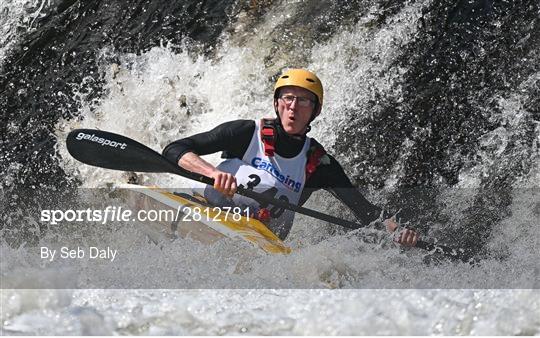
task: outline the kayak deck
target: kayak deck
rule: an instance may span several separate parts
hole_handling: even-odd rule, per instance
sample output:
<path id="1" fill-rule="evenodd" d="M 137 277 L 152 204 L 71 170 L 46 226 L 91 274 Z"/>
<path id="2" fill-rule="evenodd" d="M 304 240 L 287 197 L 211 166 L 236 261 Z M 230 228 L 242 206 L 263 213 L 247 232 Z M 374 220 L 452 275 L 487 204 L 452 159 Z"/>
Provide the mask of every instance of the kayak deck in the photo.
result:
<path id="1" fill-rule="evenodd" d="M 290 253 L 291 249 L 285 245 L 282 241 L 259 220 L 238 215 L 233 218 L 231 214 L 226 215 L 217 208 L 209 206 L 189 195 L 173 193 L 161 188 L 153 186 L 144 186 L 129 184 L 123 184 L 118 187 L 127 190 L 126 202 L 138 210 L 168 210 L 178 216 L 174 220 L 166 219 L 144 222 L 151 226 L 151 230 L 154 234 L 174 238 L 178 236 L 184 238 L 191 238 L 205 244 L 211 244 L 225 237 L 243 240 L 268 253 L 279 253 L 283 254 Z M 200 217 L 190 217 L 195 211 Z"/>

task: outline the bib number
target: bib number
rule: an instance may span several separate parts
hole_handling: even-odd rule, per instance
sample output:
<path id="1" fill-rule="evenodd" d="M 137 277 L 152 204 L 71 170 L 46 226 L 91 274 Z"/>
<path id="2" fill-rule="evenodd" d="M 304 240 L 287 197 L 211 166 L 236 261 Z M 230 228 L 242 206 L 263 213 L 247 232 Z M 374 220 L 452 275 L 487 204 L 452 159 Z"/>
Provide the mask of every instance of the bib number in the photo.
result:
<path id="1" fill-rule="evenodd" d="M 247 189 L 253 191 L 256 186 L 260 184 L 261 178 L 255 174 L 251 174 L 248 176 L 251 180 L 247 184 Z M 269 211 L 272 218 L 279 218 L 283 213 L 286 210 L 277 206 L 273 206 Z M 263 195 L 271 198 L 275 198 L 278 191 L 277 187 L 272 187 L 260 193 Z M 276 198 L 280 200 L 289 203 L 288 196 L 282 195 Z M 266 202 L 259 202 L 259 206 L 262 208 L 265 208 L 270 204 Z"/>

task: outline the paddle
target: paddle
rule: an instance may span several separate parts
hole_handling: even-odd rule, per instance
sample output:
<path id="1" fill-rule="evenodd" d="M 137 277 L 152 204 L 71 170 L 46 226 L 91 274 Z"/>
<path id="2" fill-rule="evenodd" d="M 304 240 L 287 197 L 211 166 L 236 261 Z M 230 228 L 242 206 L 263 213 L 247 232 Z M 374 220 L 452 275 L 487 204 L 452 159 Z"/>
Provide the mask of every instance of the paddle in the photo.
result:
<path id="1" fill-rule="evenodd" d="M 99 130 L 87 129 L 77 129 L 70 132 L 66 140 L 68 152 L 76 159 L 86 164 L 99 167 L 116 170 L 141 172 L 170 173 L 175 174 L 213 186 L 214 182 L 212 178 L 183 169 L 148 147 L 136 141 L 121 135 Z M 363 225 L 299 206 L 255 192 L 240 185 L 237 189 L 237 193 L 255 200 L 276 206 L 325 221 L 352 229 L 363 227 Z M 451 257 L 467 261 L 469 257 L 464 249 L 455 249 L 418 240 L 416 247 L 430 251 L 435 251 Z"/>

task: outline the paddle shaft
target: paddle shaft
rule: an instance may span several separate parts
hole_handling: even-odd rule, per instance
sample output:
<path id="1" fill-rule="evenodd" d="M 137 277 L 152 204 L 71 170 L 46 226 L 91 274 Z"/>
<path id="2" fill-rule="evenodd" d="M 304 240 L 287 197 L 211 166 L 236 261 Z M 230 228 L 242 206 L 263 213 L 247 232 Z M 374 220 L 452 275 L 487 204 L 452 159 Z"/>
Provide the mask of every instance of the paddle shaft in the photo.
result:
<path id="1" fill-rule="evenodd" d="M 364 226 L 360 224 L 323 213 L 318 211 L 295 205 L 282 200 L 276 199 L 266 195 L 255 192 L 251 190 L 247 189 L 240 185 L 237 189 L 236 193 L 253 199 L 262 202 L 286 209 L 337 225 L 343 226 L 350 229 L 357 229 Z M 434 244 L 420 240 L 418 240 L 415 246 L 428 251 L 438 251 L 444 254 L 459 258 L 463 255 L 464 252 L 444 246 Z M 178 168 L 181 169 L 175 173 L 181 176 L 195 180 L 206 184 L 212 186 L 214 185 L 214 179 L 206 176 Z"/>

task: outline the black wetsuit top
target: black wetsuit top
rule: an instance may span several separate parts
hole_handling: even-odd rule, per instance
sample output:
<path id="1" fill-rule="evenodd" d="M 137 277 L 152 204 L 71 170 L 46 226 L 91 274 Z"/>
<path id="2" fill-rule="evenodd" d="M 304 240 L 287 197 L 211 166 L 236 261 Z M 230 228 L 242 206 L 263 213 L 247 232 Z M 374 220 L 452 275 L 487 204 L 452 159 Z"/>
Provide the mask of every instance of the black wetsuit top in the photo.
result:
<path id="1" fill-rule="evenodd" d="M 224 123 L 209 131 L 178 140 L 166 146 L 162 154 L 171 161 L 175 163 L 187 152 L 191 152 L 201 155 L 205 155 L 222 151 L 222 158 L 237 158 L 242 159 L 249 145 L 255 130 L 255 120 L 237 120 Z M 366 225 L 379 218 L 382 210 L 365 199 L 363 195 L 354 187 L 341 166 L 334 157 L 327 154 L 330 160 L 329 164 L 320 163 L 316 170 L 306 182 L 298 205 L 303 205 L 314 190 L 324 189 L 330 192 L 352 210 L 354 214 L 362 223 Z M 275 123 L 276 135 L 275 151 L 282 157 L 291 158 L 297 155 L 302 150 L 305 139 L 290 136 L 283 130 L 280 124 Z"/>

